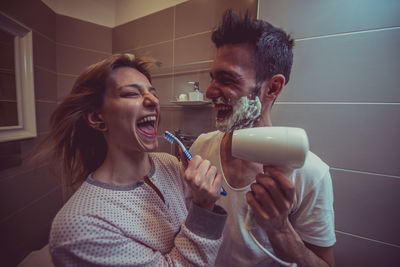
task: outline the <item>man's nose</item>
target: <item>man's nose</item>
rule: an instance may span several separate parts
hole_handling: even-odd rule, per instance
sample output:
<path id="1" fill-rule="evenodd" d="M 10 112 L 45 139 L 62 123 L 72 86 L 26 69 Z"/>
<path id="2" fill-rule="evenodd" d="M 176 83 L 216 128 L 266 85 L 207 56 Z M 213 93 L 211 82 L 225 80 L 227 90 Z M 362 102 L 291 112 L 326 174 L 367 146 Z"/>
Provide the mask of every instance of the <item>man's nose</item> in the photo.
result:
<path id="1" fill-rule="evenodd" d="M 206 91 L 206 97 L 210 99 L 213 99 L 219 97 L 221 94 L 220 90 L 215 82 L 216 81 L 211 81 L 211 82 Z"/>

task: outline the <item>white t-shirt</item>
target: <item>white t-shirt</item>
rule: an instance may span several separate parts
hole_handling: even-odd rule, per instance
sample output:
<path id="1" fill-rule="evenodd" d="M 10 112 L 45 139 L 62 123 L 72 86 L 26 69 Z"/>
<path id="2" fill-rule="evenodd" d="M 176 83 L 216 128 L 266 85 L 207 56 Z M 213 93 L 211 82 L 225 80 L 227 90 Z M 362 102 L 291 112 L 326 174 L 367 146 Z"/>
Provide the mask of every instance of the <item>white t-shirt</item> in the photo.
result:
<path id="1" fill-rule="evenodd" d="M 310 151 L 302 168 L 294 171 L 292 177 L 296 190 L 293 204 L 290 211 L 289 219 L 296 231 L 305 242 L 322 247 L 332 246 L 336 241 L 334 227 L 333 195 L 331 178 L 329 171 L 329 166 L 314 154 Z M 200 135 L 189 150 L 194 155 L 199 155 L 203 158 L 208 160 L 219 169 L 223 176 L 223 186 L 227 192 L 227 196 L 220 198 L 217 203 L 221 206 L 229 213 L 223 234 L 223 241 L 218 254 L 215 266 L 274 266 L 275 262 L 259 248 L 257 246 L 248 234 L 247 230 L 242 227 L 248 208 L 245 195 L 250 189 L 250 185 L 242 188 L 232 188 L 227 182 L 222 169 L 220 153 L 220 146 L 224 133 L 217 131 Z M 265 232 L 260 226 L 252 230 L 252 232 L 256 238 L 264 247 L 273 252 L 267 236 Z"/>

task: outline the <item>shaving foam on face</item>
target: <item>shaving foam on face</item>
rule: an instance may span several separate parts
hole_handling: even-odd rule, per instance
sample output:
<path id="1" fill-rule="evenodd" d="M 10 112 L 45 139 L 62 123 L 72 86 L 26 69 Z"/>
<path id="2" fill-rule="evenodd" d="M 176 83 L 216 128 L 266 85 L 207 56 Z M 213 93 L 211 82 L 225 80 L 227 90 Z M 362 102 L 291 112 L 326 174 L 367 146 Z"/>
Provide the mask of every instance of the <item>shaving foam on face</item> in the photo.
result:
<path id="1" fill-rule="evenodd" d="M 231 117 L 227 119 L 221 120 L 217 119 L 216 124 L 217 129 L 223 132 L 229 132 L 240 129 L 253 127 L 254 124 L 259 120 L 261 113 L 261 103 L 257 95 L 254 100 L 250 100 L 247 96 L 243 96 L 237 101 L 233 107 L 233 113 Z"/>

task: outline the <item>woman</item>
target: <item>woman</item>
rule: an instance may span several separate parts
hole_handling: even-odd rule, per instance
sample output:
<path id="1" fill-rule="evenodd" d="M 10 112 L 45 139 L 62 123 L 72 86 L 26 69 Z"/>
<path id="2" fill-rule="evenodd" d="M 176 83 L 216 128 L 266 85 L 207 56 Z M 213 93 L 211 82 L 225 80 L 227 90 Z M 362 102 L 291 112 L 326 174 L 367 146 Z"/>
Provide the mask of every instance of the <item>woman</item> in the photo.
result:
<path id="1" fill-rule="evenodd" d="M 218 199 L 221 185 L 221 177 L 210 163 L 196 156 L 190 161 L 183 175 L 181 166 L 175 157 L 165 153 L 149 153 L 157 149 L 157 130 L 160 108 L 155 89 L 151 85 L 148 67 L 153 63 L 129 54 L 117 54 L 87 68 L 78 78 L 70 94 L 63 100 L 54 113 L 51 120 L 51 132 L 44 145 L 54 160 L 60 162 L 64 175 L 64 186 L 68 188 L 78 188 L 56 216 L 53 222 L 50 235 L 50 253 L 56 266 L 88 266 L 92 265 L 145 266 L 171 265 L 176 266 L 201 265 L 213 265 L 220 244 L 222 231 L 226 217 L 224 210 L 213 203 Z M 186 187 L 190 188 L 191 202 L 190 209 L 185 203 Z"/>

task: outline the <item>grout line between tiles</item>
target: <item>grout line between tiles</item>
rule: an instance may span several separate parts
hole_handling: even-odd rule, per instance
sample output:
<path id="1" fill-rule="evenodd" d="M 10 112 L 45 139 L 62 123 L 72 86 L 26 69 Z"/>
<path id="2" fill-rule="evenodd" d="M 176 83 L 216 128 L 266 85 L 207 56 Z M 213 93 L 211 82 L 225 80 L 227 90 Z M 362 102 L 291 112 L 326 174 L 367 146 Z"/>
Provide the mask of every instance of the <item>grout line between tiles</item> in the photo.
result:
<path id="1" fill-rule="evenodd" d="M 16 172 L 4 177 L 5 178 L 1 178 L 0 181 L 6 180 L 14 177 L 28 173 L 34 171 L 34 170 L 42 168 L 48 165 L 46 162 L 45 164 L 44 164 L 37 166 L 25 169 L 24 169 L 21 171 L 16 171 Z"/>
<path id="2" fill-rule="evenodd" d="M 66 47 L 73 48 L 86 51 L 93 52 L 101 54 L 109 55 L 113 54 L 110 52 L 102 51 L 100 50 L 87 48 L 76 46 L 68 44 L 66 44 L 53 40 L 47 36 L 35 30 L 32 30 L 34 33 L 40 36 L 57 45 L 65 46 Z"/>
<path id="3" fill-rule="evenodd" d="M 99 50 L 86 48 L 76 46 L 67 44 L 63 44 L 63 43 L 56 42 L 57 45 L 60 45 L 66 47 L 82 50 L 96 53 L 101 54 L 107 55 L 107 56 L 111 55 L 111 53 Z"/>
<path id="4" fill-rule="evenodd" d="M 194 37 L 200 35 L 207 34 L 213 32 L 210 30 L 202 32 L 201 32 L 190 34 L 183 36 L 175 38 L 175 40 L 179 40 L 187 38 Z"/>
<path id="5" fill-rule="evenodd" d="M 191 34 L 176 38 L 174 38 L 175 36 L 175 14 L 174 16 L 174 20 L 173 33 L 173 37 L 171 40 L 167 40 L 149 44 L 136 47 L 132 48 L 129 48 L 117 51 L 114 51 L 114 53 L 124 53 L 133 50 L 141 49 L 151 47 L 162 44 L 170 42 L 175 42 L 173 41 L 178 40 L 193 37 L 199 35 L 210 33 L 211 33 L 211 30 L 207 31 L 196 33 Z"/>
<path id="6" fill-rule="evenodd" d="M 57 101 L 44 100 L 36 99 L 35 101 L 39 103 L 53 104 L 57 104 Z"/>
<path id="7" fill-rule="evenodd" d="M 48 72 L 52 73 L 53 74 L 57 74 L 57 72 L 52 70 L 38 65 L 34 65 L 35 68 Z"/>
<path id="8" fill-rule="evenodd" d="M 351 32 L 338 33 L 334 34 L 330 34 L 318 36 L 310 37 L 295 39 L 295 42 L 312 40 L 316 39 L 320 39 L 327 38 L 345 36 L 359 34 L 384 31 L 392 30 L 396 30 L 400 29 L 400 27 L 396 26 L 395 27 L 391 27 L 376 29 L 363 30 Z"/>
<path id="9" fill-rule="evenodd" d="M 123 49 L 125 50 L 114 51 L 114 53 L 125 53 L 129 51 L 140 49 L 146 48 L 162 44 L 167 43 L 173 41 L 173 38 L 172 40 L 168 40 L 155 43 L 148 44 L 146 45 L 140 46 L 133 48 Z"/>
<path id="10" fill-rule="evenodd" d="M 383 174 L 370 172 L 356 170 L 346 169 L 332 167 L 329 169 L 334 170 L 349 172 L 361 174 L 365 174 L 369 175 L 380 176 L 390 178 L 400 179 L 400 176 L 392 175 Z"/>
<path id="11" fill-rule="evenodd" d="M 58 185 L 51 189 L 46 193 L 40 197 L 34 200 L 25 206 L 12 213 L 0 221 L 0 225 L 1 224 L 5 222 L 14 216 L 26 209 L 32 206 L 44 198 L 51 194 L 57 190 L 62 186 Z"/>
<path id="12" fill-rule="evenodd" d="M 400 245 L 393 244 L 377 240 L 365 237 L 360 236 L 353 234 L 341 231 L 336 229 L 335 232 L 338 233 L 349 236 L 365 240 L 369 241 L 386 245 L 391 246 L 396 248 L 400 248 Z"/>

